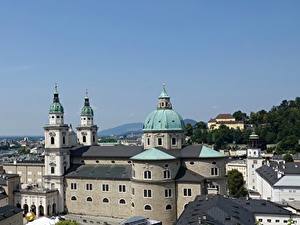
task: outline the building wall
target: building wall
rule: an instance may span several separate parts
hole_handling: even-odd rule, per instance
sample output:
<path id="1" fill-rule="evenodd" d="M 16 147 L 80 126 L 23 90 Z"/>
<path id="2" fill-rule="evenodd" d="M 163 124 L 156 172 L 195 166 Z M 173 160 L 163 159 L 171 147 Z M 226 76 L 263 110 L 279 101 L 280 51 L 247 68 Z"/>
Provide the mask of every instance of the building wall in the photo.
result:
<path id="1" fill-rule="evenodd" d="M 265 161 L 261 158 L 247 158 L 246 163 L 247 161 L 247 178 L 246 183 L 247 189 L 254 190 L 254 191 L 258 191 L 257 182 L 257 176 L 256 169 L 257 169 L 263 165 L 263 161 Z"/>
<path id="2" fill-rule="evenodd" d="M 246 182 L 247 178 L 247 167 L 246 163 L 242 164 L 243 163 L 232 163 L 234 162 L 226 164 L 226 174 L 228 174 L 228 172 L 235 169 L 236 170 L 240 172 L 241 174 L 242 172 L 243 178 Z"/>
<path id="3" fill-rule="evenodd" d="M 270 224 L 283 225 L 287 225 L 290 219 L 294 221 L 295 221 L 295 224 L 299 224 L 300 223 L 300 219 L 299 215 L 294 215 L 290 218 L 290 216 L 289 215 L 271 214 L 257 214 L 255 215 L 256 221 L 260 222 L 259 224 L 263 225 Z"/>
<path id="4" fill-rule="evenodd" d="M 181 149 L 184 142 L 184 134 L 180 132 L 175 132 L 173 133 L 144 133 L 143 137 L 144 147 L 146 149 L 152 148 L 155 147 L 161 147 L 167 149 Z M 162 138 L 162 145 L 158 145 L 158 138 Z M 176 145 L 172 145 L 172 138 L 176 138 Z M 149 145 L 148 142 L 148 138 L 149 140 Z"/>
<path id="5" fill-rule="evenodd" d="M 300 183 L 298 187 L 278 187 L 273 187 L 273 192 L 272 201 L 276 202 L 289 201 L 300 201 Z"/>
<path id="6" fill-rule="evenodd" d="M 122 218 L 127 218 L 131 213 L 131 185 L 130 181 L 97 180 L 79 179 L 72 179 L 66 178 L 66 206 L 69 213 L 80 214 L 92 215 L 97 216 L 104 216 Z M 102 184 L 109 184 L 109 191 L 102 191 Z M 119 192 L 119 185 L 126 185 L 126 192 Z M 71 183 L 76 183 L 77 189 L 75 190 L 71 190 Z M 92 190 L 86 190 L 86 184 L 92 184 Z M 121 199 L 125 200 L 126 204 L 121 204 L 119 203 Z M 103 200 L 105 198 L 109 199 L 109 203 L 104 203 Z M 88 196 L 92 198 L 92 202 L 87 201 Z M 71 200 L 72 196 L 75 196 L 77 200 Z"/>
<path id="7" fill-rule="evenodd" d="M 8 197 L 7 197 L 0 199 L 0 207 L 2 207 L 8 205 Z"/>
<path id="8" fill-rule="evenodd" d="M 2 225 L 23 225 L 23 217 L 22 212 L 20 212 L 16 214 L 12 216 L 11 216 L 8 218 L 1 220 L 0 223 Z"/>
<path id="9" fill-rule="evenodd" d="M 131 164 L 133 162 L 129 159 L 121 159 L 111 158 L 113 159 L 108 158 L 106 159 L 100 158 L 86 159 L 78 157 L 71 159 L 73 164 L 102 164 L 106 165 L 110 164 L 125 165 Z"/>
<path id="10" fill-rule="evenodd" d="M 271 185 L 265 180 L 256 173 L 255 186 L 256 184 L 256 192 L 257 190 L 260 194 L 262 199 L 268 200 L 272 201 L 273 197 L 273 190 Z"/>
<path id="11" fill-rule="evenodd" d="M 201 184 L 182 183 L 177 183 L 176 187 L 177 203 L 177 218 L 179 218 L 179 217 L 183 211 L 186 205 L 187 204 L 195 199 L 196 196 L 199 195 L 203 194 Z M 191 196 L 184 196 L 184 189 L 191 189 Z"/>
<path id="12" fill-rule="evenodd" d="M 20 176 L 21 180 L 20 180 L 22 184 L 42 184 L 42 178 L 44 174 L 45 170 L 45 165 L 41 163 L 18 163 L 14 164 L 12 163 L 10 164 L 4 164 L 3 167 L 8 174 L 17 174 Z"/>
<path id="13" fill-rule="evenodd" d="M 14 205 L 14 192 L 19 190 L 20 186 L 20 178 L 18 175 L 17 177 L 13 177 L 8 179 L 7 181 L 7 185 L 3 187 L 8 197 L 8 204 L 10 205 Z"/>

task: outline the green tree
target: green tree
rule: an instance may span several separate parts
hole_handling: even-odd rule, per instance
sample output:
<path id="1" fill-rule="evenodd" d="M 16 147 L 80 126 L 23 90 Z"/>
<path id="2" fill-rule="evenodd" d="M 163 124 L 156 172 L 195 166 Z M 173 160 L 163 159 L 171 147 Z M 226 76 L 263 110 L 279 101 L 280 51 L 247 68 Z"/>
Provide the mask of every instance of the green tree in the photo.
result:
<path id="1" fill-rule="evenodd" d="M 229 195 L 233 197 L 243 197 L 247 195 L 248 194 L 247 191 L 244 186 L 245 183 L 243 177 L 242 173 L 240 173 L 237 169 L 236 171 L 235 169 L 228 172 L 228 183 Z"/>
<path id="2" fill-rule="evenodd" d="M 185 135 L 189 137 L 191 137 L 193 134 L 193 126 L 189 123 L 185 125 Z"/>
<path id="3" fill-rule="evenodd" d="M 287 153 L 288 154 L 285 154 L 283 158 L 285 162 L 294 162 L 293 158 L 291 154 Z"/>
<path id="4" fill-rule="evenodd" d="M 239 111 L 234 112 L 232 116 L 238 121 L 246 121 L 248 118 L 247 114 L 242 112 L 243 111 L 237 110 Z"/>
<path id="5" fill-rule="evenodd" d="M 79 223 L 75 221 L 69 220 L 61 220 L 63 221 L 59 221 L 59 222 L 55 224 L 58 225 L 79 225 Z"/>

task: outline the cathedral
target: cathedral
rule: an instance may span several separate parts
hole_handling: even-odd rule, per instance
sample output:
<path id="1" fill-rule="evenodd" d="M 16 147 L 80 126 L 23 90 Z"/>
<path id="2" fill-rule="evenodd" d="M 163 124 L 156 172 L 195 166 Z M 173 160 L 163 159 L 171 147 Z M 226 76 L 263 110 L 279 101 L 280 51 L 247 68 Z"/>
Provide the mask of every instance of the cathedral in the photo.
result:
<path id="1" fill-rule="evenodd" d="M 185 141 L 183 118 L 173 108 L 170 97 L 164 85 L 156 107 L 146 118 L 143 127 L 143 146 L 127 146 L 123 145 L 107 146 L 98 146 L 97 126 L 94 122 L 94 112 L 90 104 L 89 97 L 85 96 L 80 116 L 80 123 L 75 133 L 70 125 L 64 123 L 64 108 L 60 101 L 59 94 L 56 87 L 53 96 L 53 101 L 49 109 L 48 122 L 44 127 L 45 143 L 45 155 L 43 164 L 36 164 L 28 165 L 26 172 L 17 172 L 21 177 L 21 188 L 15 191 L 13 202 L 16 206 L 21 207 L 25 212 L 33 211 L 39 216 L 48 216 L 63 213 L 119 218 L 124 219 L 134 216 L 140 216 L 160 221 L 164 224 L 169 225 L 174 224 L 183 211 L 186 204 L 194 200 L 197 195 L 212 194 L 226 194 L 225 161 L 225 156 L 219 152 L 205 145 L 187 145 Z M 15 163 L 14 168 L 22 168 L 21 164 Z M 13 170 L 7 164 L 5 170 Z M 31 178 L 24 178 L 25 174 L 29 176 L 29 169 Z"/>

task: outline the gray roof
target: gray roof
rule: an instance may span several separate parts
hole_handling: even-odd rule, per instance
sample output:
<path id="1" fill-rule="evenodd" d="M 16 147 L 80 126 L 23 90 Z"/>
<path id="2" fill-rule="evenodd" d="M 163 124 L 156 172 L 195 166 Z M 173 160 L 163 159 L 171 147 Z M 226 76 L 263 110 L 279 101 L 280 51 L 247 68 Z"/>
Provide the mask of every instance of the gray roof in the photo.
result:
<path id="1" fill-rule="evenodd" d="M 0 221 L 1 221 L 15 215 L 16 214 L 17 214 L 23 211 L 23 210 L 16 207 L 9 205 L 7 205 L 3 207 L 0 207 Z"/>
<path id="2" fill-rule="evenodd" d="M 140 146 L 130 146 L 118 145 L 116 146 L 82 146 L 76 147 L 71 149 L 70 153 L 72 157 L 77 157 L 90 158 L 94 157 L 109 158 L 128 158 L 128 159 L 133 156 L 142 152 L 143 148 Z"/>
<path id="3" fill-rule="evenodd" d="M 195 200 L 189 204 L 181 215 L 178 220 L 177 225 L 185 225 L 189 224 L 194 225 L 202 224 L 198 220 L 202 220 L 203 224 L 220 225 L 234 225 L 238 224 L 245 225 L 251 225 L 255 224 L 255 215 L 263 214 L 288 215 L 294 214 L 278 205 L 278 204 L 264 200 L 257 200 L 235 199 L 226 197 L 219 195 L 210 195 L 208 196 L 197 196 Z"/>
<path id="4" fill-rule="evenodd" d="M 101 179 L 106 180 L 104 179 L 111 180 L 130 180 L 131 176 L 131 166 L 129 165 L 80 165 L 82 166 L 72 168 L 66 175 L 65 177 L 67 178 L 84 179 Z"/>
<path id="5" fill-rule="evenodd" d="M 128 159 L 136 155 L 145 151 L 142 146 L 131 146 L 118 145 L 114 146 L 78 146 L 71 149 L 70 152 L 72 157 L 95 158 L 95 157 L 104 158 L 124 158 Z M 158 149 L 164 152 L 177 158 L 201 158 L 201 150 L 206 151 L 204 150 L 208 149 L 205 145 L 203 149 L 202 147 L 203 145 L 196 144 L 198 145 L 191 145 L 187 146 L 180 150 L 167 150 L 162 148 L 156 147 Z M 217 159 L 221 156 L 216 156 Z M 211 155 L 210 158 L 214 158 Z"/>
<path id="6" fill-rule="evenodd" d="M 16 174 L 10 174 L 4 173 L 6 174 L 0 174 L 0 185 L 5 186 L 7 185 L 7 180 L 11 178 L 17 177 L 20 175 Z"/>
<path id="7" fill-rule="evenodd" d="M 257 169 L 256 170 L 257 173 L 272 186 L 279 180 L 281 179 L 279 178 L 278 177 L 277 173 L 272 167 L 265 165 L 262 166 Z"/>
<path id="8" fill-rule="evenodd" d="M 285 163 L 283 169 L 285 174 L 300 174 L 300 162 L 287 162 L 289 163 Z"/>
<path id="9" fill-rule="evenodd" d="M 6 193 L 0 193 L 0 200 L 1 200 L 8 197 Z"/>
<path id="10" fill-rule="evenodd" d="M 202 176 L 184 167 L 181 167 L 178 172 L 175 179 L 176 179 L 177 182 L 185 182 L 198 183 L 202 182 L 205 178 Z"/>

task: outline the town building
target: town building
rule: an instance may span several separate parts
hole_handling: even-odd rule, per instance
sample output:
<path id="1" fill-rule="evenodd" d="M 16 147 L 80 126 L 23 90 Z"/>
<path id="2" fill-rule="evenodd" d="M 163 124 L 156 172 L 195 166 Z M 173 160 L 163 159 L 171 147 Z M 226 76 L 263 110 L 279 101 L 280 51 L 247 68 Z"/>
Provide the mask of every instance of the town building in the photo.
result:
<path id="1" fill-rule="evenodd" d="M 188 204 L 186 208 L 177 221 L 176 225 L 205 225 L 209 224 L 210 225 L 251 225 L 258 224 L 262 225 L 271 224 L 281 225 L 292 224 L 300 224 L 300 215 L 295 214 L 279 205 L 270 201 L 249 199 L 237 199 L 226 197 L 219 195 L 215 195 L 213 196 L 199 196 L 192 202 Z"/>
<path id="2" fill-rule="evenodd" d="M 14 205 L 21 206 L 25 213 L 32 210 L 38 217 L 44 215 L 48 216 L 64 212 L 71 214 L 75 214 L 125 219 L 134 216 L 141 216 L 155 220 L 162 221 L 162 224 L 174 224 L 188 203 L 198 195 L 213 194 L 226 194 L 225 162 L 226 158 L 223 154 L 204 145 L 186 145 L 185 140 L 183 119 L 173 108 L 170 98 L 164 86 L 158 100 L 158 104 L 155 110 L 148 115 L 143 126 L 143 146 L 126 146 L 122 145 L 102 146 L 97 144 L 97 126 L 94 122 L 94 113 L 89 101 L 89 97 L 85 95 L 84 104 L 80 116 L 80 122 L 76 134 L 69 125 L 64 122 L 64 109 L 60 101 L 58 91 L 56 86 L 48 117 L 48 124 L 44 125 L 45 135 L 45 150 L 44 167 L 42 171 L 42 183 L 37 182 L 39 178 L 35 178 L 37 184 L 32 184 L 28 178 L 22 180 L 27 183 L 26 187 L 15 192 Z M 16 171 L 15 167 L 6 166 L 12 173 Z M 22 172 L 21 177 L 28 174 L 28 167 L 26 172 Z"/>
<path id="3" fill-rule="evenodd" d="M 244 130 L 245 126 L 244 122 L 242 121 L 236 121 L 236 120 L 231 114 L 227 114 L 227 113 L 225 114 L 220 114 L 216 117 L 208 121 L 208 129 L 211 130 L 217 129 L 222 125 L 224 125 L 231 129 L 237 129 Z"/>
<path id="4" fill-rule="evenodd" d="M 271 161 L 257 169 L 256 168 L 257 184 L 257 189 L 262 199 L 266 199 L 274 202 L 278 202 L 282 203 L 294 201 L 300 201 L 300 162 L 291 162 L 287 163 L 281 162 Z"/>
<path id="5" fill-rule="evenodd" d="M 226 165 L 226 174 L 228 174 L 228 172 L 232 170 L 236 170 L 240 172 L 243 176 L 244 181 L 248 180 L 247 179 L 247 165 L 246 160 L 241 159 L 239 160 L 235 160 L 229 161 Z"/>

